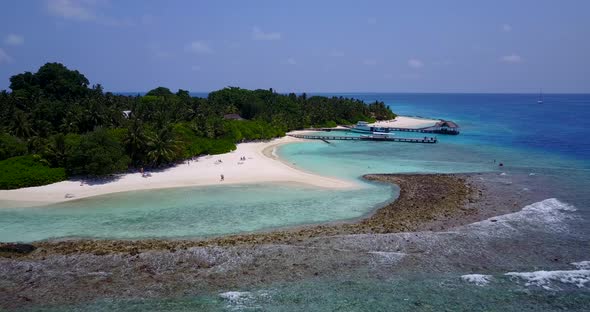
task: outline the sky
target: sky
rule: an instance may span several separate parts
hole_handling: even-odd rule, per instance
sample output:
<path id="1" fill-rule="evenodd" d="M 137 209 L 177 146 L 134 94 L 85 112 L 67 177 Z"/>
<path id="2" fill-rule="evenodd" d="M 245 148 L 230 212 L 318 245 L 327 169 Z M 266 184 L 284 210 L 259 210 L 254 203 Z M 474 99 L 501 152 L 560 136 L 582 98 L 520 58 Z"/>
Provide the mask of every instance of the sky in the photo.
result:
<path id="1" fill-rule="evenodd" d="M 92 84 L 99 83 L 109 92 L 142 92 L 158 86 L 204 92 L 235 86 L 251 89 L 272 88 L 280 92 L 461 92 L 536 93 L 541 89 L 547 93 L 590 93 L 590 0 L 565 0 L 423 1 L 328 1 L 314 0 L 233 1 L 67 0 L 2 0 L 0 4 L 0 89 L 8 89 L 10 76 L 27 71 L 34 72 L 46 62 L 59 62 L 84 74 Z"/>

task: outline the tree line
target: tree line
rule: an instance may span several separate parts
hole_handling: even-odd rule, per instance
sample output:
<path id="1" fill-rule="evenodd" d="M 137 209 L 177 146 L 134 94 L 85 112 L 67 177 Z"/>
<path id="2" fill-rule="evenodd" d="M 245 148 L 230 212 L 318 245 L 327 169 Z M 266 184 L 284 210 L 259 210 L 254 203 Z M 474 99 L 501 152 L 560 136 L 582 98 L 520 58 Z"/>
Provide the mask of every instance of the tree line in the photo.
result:
<path id="1" fill-rule="evenodd" d="M 10 77 L 10 92 L 4 89 L 0 94 L 0 188 L 11 188 L 56 182 L 70 176 L 101 176 L 141 167 L 161 167 L 198 155 L 223 153 L 233 150 L 238 142 L 269 139 L 284 136 L 286 132 L 297 129 L 355 123 L 361 120 L 369 121 L 395 118 L 395 114 L 383 102 L 365 103 L 357 99 L 277 93 L 272 90 L 249 90 L 231 87 L 212 92 L 205 98 L 192 97 L 186 89 L 173 92 L 169 88 L 158 87 L 141 96 L 119 95 L 104 91 L 100 84 L 90 86 L 89 81 L 83 74 L 58 63 L 46 63 L 35 73 L 27 72 Z M 30 169 L 16 172 L 19 163 Z M 17 176 L 20 182 L 13 183 Z"/>

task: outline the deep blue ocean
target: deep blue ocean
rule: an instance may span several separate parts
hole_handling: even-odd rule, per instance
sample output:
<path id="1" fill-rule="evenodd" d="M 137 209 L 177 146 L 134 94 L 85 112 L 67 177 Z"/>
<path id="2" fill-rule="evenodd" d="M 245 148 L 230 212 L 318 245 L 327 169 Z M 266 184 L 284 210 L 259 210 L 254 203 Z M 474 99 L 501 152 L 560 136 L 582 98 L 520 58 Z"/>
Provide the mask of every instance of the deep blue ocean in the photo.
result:
<path id="1" fill-rule="evenodd" d="M 590 95 L 574 94 L 544 94 L 542 104 L 537 103 L 538 94 L 368 94 L 351 94 L 351 97 L 360 98 L 368 102 L 378 100 L 388 103 L 395 112 L 401 115 L 431 116 L 456 121 L 461 126 L 464 139 L 470 142 L 479 142 L 487 145 L 504 146 L 554 153 L 587 161 L 590 157 Z"/>
<path id="2" fill-rule="evenodd" d="M 354 97 L 370 102 L 375 100 L 384 101 L 396 114 L 453 120 L 460 125 L 461 134 L 457 136 L 438 135 L 439 144 L 383 144 L 379 142 L 308 142 L 285 145 L 278 150 L 278 155 L 308 171 L 348 179 L 357 179 L 365 173 L 426 172 L 492 172 L 509 184 L 513 175 L 528 176 L 534 186 L 534 179 L 542 178 L 554 184 L 542 200 L 516 213 L 498 218 L 499 228 L 488 221 L 461 227 L 445 233 L 422 232 L 390 235 L 391 240 L 408 239 L 423 252 L 404 256 L 415 258 L 415 265 L 397 266 L 396 253 L 385 250 L 370 251 L 379 256 L 369 267 L 360 267 L 356 272 L 342 271 L 331 276 L 296 282 L 261 285 L 247 289 L 229 289 L 225 292 L 194 297 L 159 300 L 101 301 L 71 308 L 81 310 L 148 310 L 321 311 L 587 311 L 590 306 L 590 163 L 590 94 L 545 94 L 543 103 L 537 103 L 538 94 L 421 94 L 399 93 L 324 93 L 319 95 Z M 243 209 L 267 222 L 262 228 L 328 220 L 330 215 L 313 215 L 322 201 L 338 201 L 340 207 L 358 207 L 364 205 L 369 209 L 385 200 L 380 194 L 390 189 L 374 185 L 365 192 L 353 194 L 357 201 L 332 193 L 315 193 L 304 189 L 281 193 L 280 186 L 249 186 L 237 193 L 252 194 L 258 191 L 274 195 L 266 202 L 245 196 L 238 206 L 225 198 L 223 190 L 201 191 L 198 197 L 187 200 L 213 202 L 230 212 L 234 209 Z M 106 198 L 99 205 L 89 200 L 88 205 L 97 209 L 96 213 L 79 214 L 71 207 L 55 207 L 33 212 L 10 209 L 0 213 L 11 230 L 0 231 L 0 236 L 10 237 L 28 224 L 38 226 L 42 218 L 52 218 L 69 231 L 62 232 L 46 226 L 40 237 L 91 236 L 117 235 L 117 227 L 112 226 L 113 219 L 130 217 L 120 210 L 103 207 L 123 198 Z M 167 226 L 173 227 L 176 218 L 190 218 L 191 205 L 184 200 L 181 208 L 168 206 L 165 210 L 149 207 L 149 213 L 141 219 L 147 226 L 135 228 L 136 232 L 122 231 L 120 237 L 133 237 L 145 227 L 149 237 L 161 235 Z M 263 207 L 284 206 L 287 212 L 302 204 L 309 208 L 299 215 L 291 214 L 292 221 L 271 219 L 273 211 Z M 348 218 L 364 214 L 369 210 L 329 212 L 336 218 Z M 73 226 L 80 222 L 105 225 L 105 229 L 79 233 L 85 226 Z M 259 229 L 251 217 L 243 227 L 245 231 Z M 163 189 L 159 198 L 169 198 Z M 163 231 L 153 231 L 156 226 L 164 227 Z M 531 187 L 519 192 L 536 191 Z M 246 218 L 234 219 L 228 219 L 235 223 Z M 149 223 L 155 218 L 160 223 Z"/>
<path id="3" fill-rule="evenodd" d="M 516 147 L 560 154 L 569 157 L 575 157 L 581 160 L 590 160 L 590 128 L 590 94 L 543 94 L 543 104 L 538 104 L 539 94 L 483 94 L 461 93 L 312 93 L 308 95 L 339 96 L 361 99 L 368 103 L 375 101 L 382 101 L 389 105 L 395 113 L 400 115 L 453 120 L 459 123 L 464 134 L 463 138 L 472 142 L 481 141 L 488 145 Z M 190 96 L 207 97 L 208 93 L 202 92 L 192 92 Z M 142 95 L 146 92 L 121 92 L 122 95 Z"/>

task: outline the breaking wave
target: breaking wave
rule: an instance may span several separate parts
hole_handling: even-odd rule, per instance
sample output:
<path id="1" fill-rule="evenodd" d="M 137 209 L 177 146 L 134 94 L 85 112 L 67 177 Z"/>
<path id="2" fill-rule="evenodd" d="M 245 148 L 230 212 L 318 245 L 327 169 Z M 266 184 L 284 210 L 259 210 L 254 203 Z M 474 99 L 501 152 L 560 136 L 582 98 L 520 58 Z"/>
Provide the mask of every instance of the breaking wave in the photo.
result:
<path id="1" fill-rule="evenodd" d="M 491 218 L 465 226 L 464 229 L 477 232 L 480 234 L 497 235 L 504 236 L 503 234 L 511 234 L 518 231 L 522 228 L 537 228 L 543 231 L 550 232 L 567 232 L 568 228 L 564 222 L 576 218 L 570 213 L 578 210 L 573 206 L 562 202 L 555 198 L 550 198 L 526 206 L 520 211 Z"/>
<path id="2" fill-rule="evenodd" d="M 474 284 L 478 286 L 484 286 L 488 284 L 489 284 L 492 279 L 492 275 L 474 274 L 469 274 L 465 275 L 462 275 L 461 278 L 465 282 Z"/>
<path id="3" fill-rule="evenodd" d="M 226 308 L 230 310 L 235 310 L 237 311 L 245 309 L 259 309 L 261 308 L 260 304 L 267 302 L 271 297 L 270 293 L 266 291 L 261 290 L 256 292 L 242 291 L 230 291 L 219 294 L 219 296 L 227 302 Z"/>
<path id="4" fill-rule="evenodd" d="M 558 270 L 556 271 L 546 271 L 524 272 L 510 272 L 505 274 L 505 275 L 521 279 L 525 281 L 525 286 L 536 286 L 548 290 L 559 290 L 558 284 L 566 284 L 573 285 L 579 288 L 585 287 L 590 281 L 590 270 Z"/>

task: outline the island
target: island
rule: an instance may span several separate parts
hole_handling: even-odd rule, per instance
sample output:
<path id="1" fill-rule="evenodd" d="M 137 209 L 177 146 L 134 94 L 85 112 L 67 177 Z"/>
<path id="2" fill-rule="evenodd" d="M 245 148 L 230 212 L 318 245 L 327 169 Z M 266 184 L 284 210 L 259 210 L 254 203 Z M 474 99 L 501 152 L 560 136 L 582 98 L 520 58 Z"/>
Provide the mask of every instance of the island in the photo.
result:
<path id="1" fill-rule="evenodd" d="M 10 92 L 3 90 L 0 94 L 0 189 L 14 189 L 51 184 L 69 179 L 71 184 L 84 185 L 84 180 L 108 177 L 123 173 L 141 173 L 133 184 L 142 184 L 142 177 L 152 169 L 159 169 L 199 160 L 198 171 L 206 161 L 202 156 L 225 154 L 233 151 L 241 157 L 262 159 L 262 150 L 286 142 L 289 138 L 270 143 L 260 143 L 284 136 L 287 132 L 312 127 L 327 127 L 364 121 L 391 120 L 397 116 L 383 102 L 365 103 L 357 99 L 338 97 L 308 96 L 304 93 L 279 94 L 273 90 L 248 90 L 232 87 L 212 92 L 205 98 L 192 97 L 187 90 L 178 90 L 175 94 L 165 87 L 158 87 L 142 95 L 119 95 L 104 91 L 100 84 L 90 86 L 87 78 L 76 70 L 71 70 L 59 63 L 46 63 L 35 73 L 27 72 L 10 77 Z M 199 181 L 183 182 L 187 178 L 180 176 L 171 182 L 164 177 L 154 187 L 209 184 L 220 179 L 219 174 L 203 174 Z M 230 169 L 224 182 L 246 182 L 248 174 L 237 176 Z M 284 167 L 277 173 L 255 181 L 269 181 L 284 179 Z M 68 197 L 70 187 L 60 184 L 59 197 Z M 120 191 L 141 188 L 140 186 L 124 187 L 120 183 L 111 185 Z M 39 201 L 55 201 L 56 193 L 49 198 L 28 198 Z M 244 145 L 236 150 L 236 143 L 257 142 Z M 321 184 L 322 178 L 314 177 L 311 181 Z M 7 199 L 19 197 L 22 193 L 13 193 Z M 214 161 L 229 161 L 224 157 L 216 157 Z M 289 178 L 298 182 L 303 178 L 294 176 Z M 104 190 L 88 194 L 109 192 Z"/>
<path id="2" fill-rule="evenodd" d="M 402 272 L 413 274 L 437 274 L 455 262 L 462 268 L 461 281 L 486 284 L 492 278 L 478 273 L 481 265 L 473 257 L 484 263 L 498 254 L 494 246 L 518 223 L 531 222 L 541 228 L 561 230 L 560 221 L 568 218 L 575 208 L 548 195 L 556 193 L 552 178 L 516 171 L 443 174 L 368 172 L 355 181 L 308 172 L 280 157 L 276 152 L 282 145 L 304 142 L 322 130 L 325 141 L 336 132 L 354 137 L 368 131 L 349 134 L 350 127 L 367 126 L 374 140 L 349 140 L 363 144 L 396 144 L 380 138 L 378 130 L 402 128 L 414 133 L 413 143 L 429 143 L 428 133 L 458 134 L 457 125 L 448 121 L 395 115 L 384 102 L 367 103 L 353 98 L 281 94 L 271 90 L 248 90 L 232 87 L 212 92 L 205 98 L 194 97 L 183 89 L 175 93 L 161 86 L 143 94 L 129 95 L 104 92 L 100 85 L 91 86 L 83 75 L 60 64 L 48 63 L 35 72 L 11 76 L 11 91 L 0 92 L 0 202 L 22 203 L 9 206 L 5 215 L 27 211 L 53 213 L 49 204 L 81 200 L 74 213 L 82 213 L 85 198 L 121 192 L 196 186 L 278 183 L 296 183 L 332 192 L 365 191 L 363 183 L 387 187 L 390 200 L 367 210 L 360 217 L 234 232 L 222 235 L 169 237 L 156 236 L 133 239 L 70 235 L 32 240 L 0 241 L 0 308 L 14 309 L 50 306 L 60 307 L 106 301 L 148 299 L 191 298 L 213 294 L 226 301 L 237 302 L 261 285 L 297 284 L 360 275 L 388 283 Z M 557 257 L 549 253 L 555 263 L 576 263 L 586 255 L 582 246 L 569 254 Z M 436 153 L 437 144 L 400 144 L 396 148 L 416 147 L 418 152 Z M 144 227 L 142 211 L 136 209 L 123 225 Z M 477 246 L 478 253 L 457 253 L 449 245 Z M 27 232 L 47 220 L 35 219 L 26 226 L 15 222 Z M 330 148 L 338 143 L 314 142 Z M 588 274 L 575 271 L 558 271 L 564 274 Z M 522 254 L 514 253 L 512 261 L 519 261 Z M 58 213 L 49 219 L 69 216 Z M 171 224 L 177 227 L 182 215 Z M 255 191 L 255 196 L 265 197 L 264 193 Z M 296 210 L 303 202 L 289 207 Z M 109 223 L 97 217 L 97 223 Z M 527 273 L 511 273 L 517 277 Z"/>

